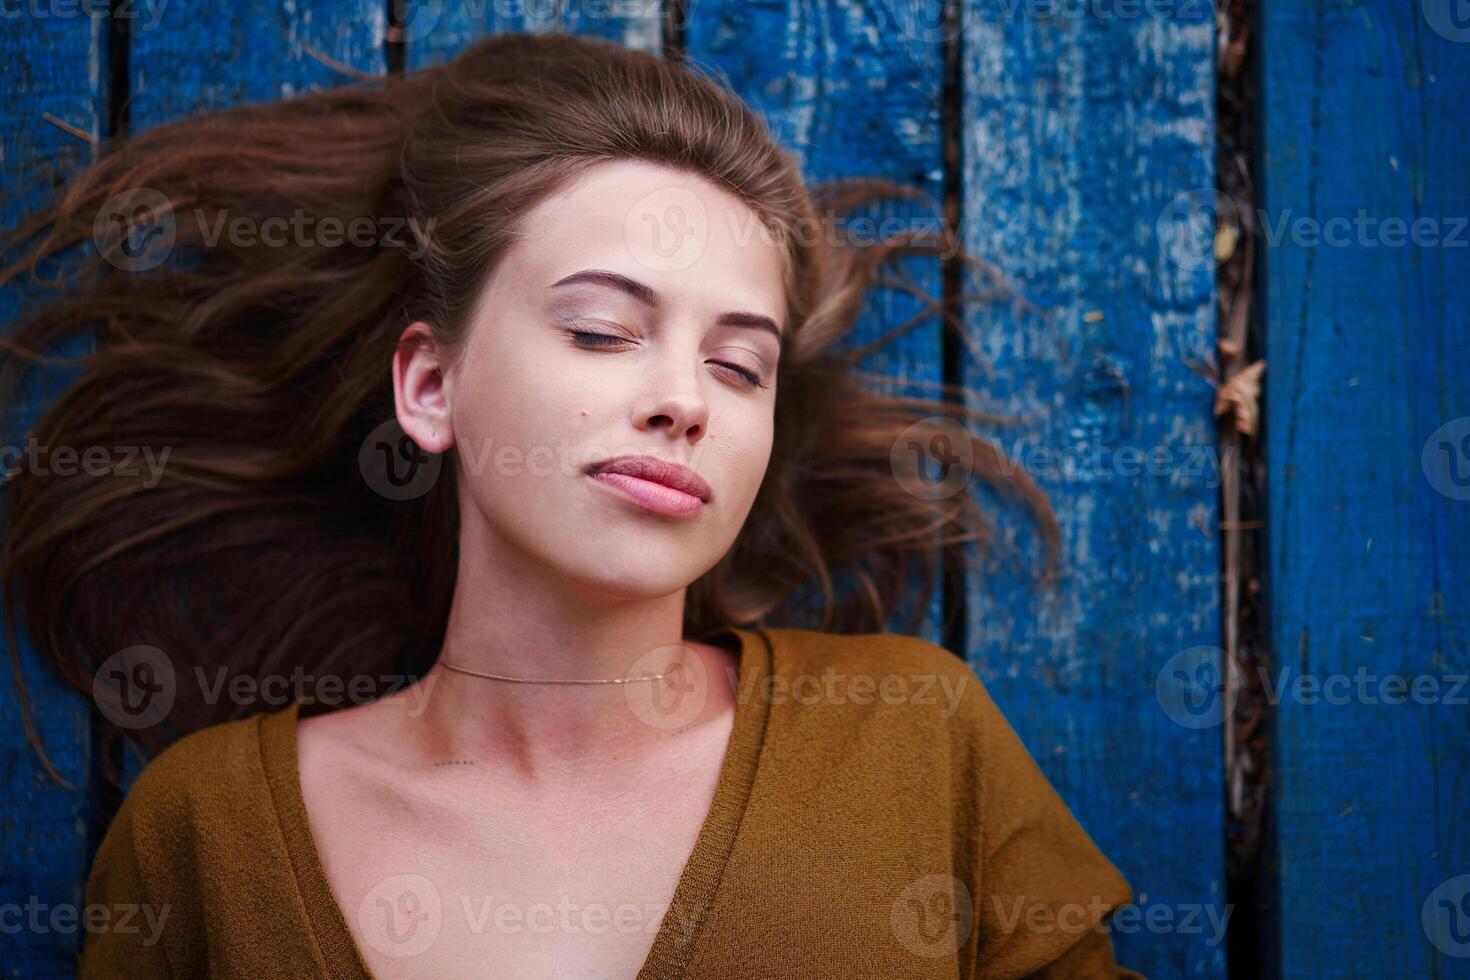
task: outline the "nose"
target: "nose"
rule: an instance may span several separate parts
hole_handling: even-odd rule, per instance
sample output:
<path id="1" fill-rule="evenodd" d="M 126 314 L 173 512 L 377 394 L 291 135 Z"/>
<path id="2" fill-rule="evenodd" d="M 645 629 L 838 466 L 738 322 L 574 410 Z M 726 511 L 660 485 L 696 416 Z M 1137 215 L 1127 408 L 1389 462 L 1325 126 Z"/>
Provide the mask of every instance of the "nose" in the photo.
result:
<path id="1" fill-rule="evenodd" d="M 663 363 L 650 380 L 649 393 L 637 413 L 635 423 L 640 430 L 665 430 L 672 439 L 684 438 L 693 445 L 702 438 L 707 427 L 709 406 L 701 385 L 702 363 L 697 355 L 681 352 L 662 359 Z"/>

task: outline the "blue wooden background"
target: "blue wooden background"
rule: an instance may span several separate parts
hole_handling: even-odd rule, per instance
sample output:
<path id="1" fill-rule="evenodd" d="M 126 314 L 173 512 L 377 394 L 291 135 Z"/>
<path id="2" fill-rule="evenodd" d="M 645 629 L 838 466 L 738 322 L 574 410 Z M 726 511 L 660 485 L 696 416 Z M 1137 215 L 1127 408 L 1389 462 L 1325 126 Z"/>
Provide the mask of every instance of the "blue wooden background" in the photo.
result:
<path id="1" fill-rule="evenodd" d="M 1222 640 L 1214 388 L 1191 366 L 1214 359 L 1217 301 L 1213 262 L 1179 260 L 1178 205 L 1214 187 L 1216 18 L 1207 2 L 962 2 L 943 18 L 940 0 L 718 0 L 528 3 L 423 0 L 409 5 L 401 50 L 407 70 L 439 63 L 487 32 L 566 30 L 609 37 L 717 72 L 766 117 L 812 179 L 882 175 L 926 191 L 935 205 L 891 204 L 874 213 L 932 222 L 947 191 L 956 194 L 964 246 L 997 265 L 1025 303 L 976 298 L 965 307 L 969 344 L 946 344 L 933 316 L 869 361 L 911 394 L 954 379 L 975 387 L 974 405 L 1018 418 L 990 433 L 1056 504 L 1065 549 L 1057 591 L 1036 590 L 1026 569 L 1039 547 L 1022 515 L 1002 510 L 998 551 L 965 587 L 963 650 L 1073 811 L 1133 886 L 1143 928 L 1114 934 L 1120 961 L 1152 977 L 1225 977 L 1226 951 L 1210 922 L 1227 910 L 1221 727 L 1181 722 L 1158 680 L 1193 649 L 1207 675 Z M 1470 96 L 1470 29 L 1449 0 L 1402 3 L 1281 0 L 1262 14 L 1262 181 L 1267 219 L 1434 218 L 1437 246 L 1321 245 L 1287 233 L 1263 258 L 1268 349 L 1265 440 L 1270 454 L 1270 639 L 1278 663 L 1315 676 L 1370 671 L 1447 678 L 1469 671 L 1470 597 L 1470 254 L 1450 226 L 1470 212 L 1470 156 L 1462 142 Z M 1446 697 L 1431 705 L 1324 704 L 1286 698 L 1276 707 L 1268 868 L 1274 896 L 1256 938 L 1281 976 L 1470 976 L 1469 710 Z M 387 0 L 194 0 L 124 5 L 129 17 L 87 16 L 88 5 L 36 2 L 0 24 L 1 218 L 9 225 L 116 128 L 133 133 L 185 113 L 303 92 L 389 71 Z M 72 791 L 50 784 L 25 744 L 12 688 L 0 695 L 0 905 L 74 906 L 108 814 L 91 792 L 97 760 L 87 703 L 63 690 L 25 649 L 45 742 Z M 20 915 L 7 913 L 0 961 L 10 976 L 70 976 L 81 937 L 75 930 L 8 928 Z M 883 290 L 870 297 L 860 339 L 873 339 L 922 311 L 913 295 Z M 24 412 L 7 423 L 4 444 L 17 446 L 65 374 L 35 376 Z M 936 295 L 945 285 L 940 258 L 909 258 L 904 263 L 916 286 Z M 13 315 L 27 294 L 0 295 L 0 315 Z M 1160 461 L 1142 468 L 1119 461 L 1120 449 Z"/>
<path id="2" fill-rule="evenodd" d="M 1333 976 L 1470 977 L 1470 686 L 1459 686 L 1470 671 L 1470 227 L 1470 151 L 1470 23 L 1463 4 L 1426 0 L 1361 6 L 1318 3 L 1268 9 L 1264 29 L 1265 71 L 1265 212 L 1283 232 L 1268 256 L 1268 427 L 1271 441 L 1273 645 L 1280 666 L 1321 679 L 1364 673 L 1370 697 L 1333 702 L 1285 697 L 1278 712 L 1275 858 L 1279 867 L 1283 976 Z M 1382 680 L 1390 675 L 1424 679 L 1420 697 L 1404 699 Z"/>

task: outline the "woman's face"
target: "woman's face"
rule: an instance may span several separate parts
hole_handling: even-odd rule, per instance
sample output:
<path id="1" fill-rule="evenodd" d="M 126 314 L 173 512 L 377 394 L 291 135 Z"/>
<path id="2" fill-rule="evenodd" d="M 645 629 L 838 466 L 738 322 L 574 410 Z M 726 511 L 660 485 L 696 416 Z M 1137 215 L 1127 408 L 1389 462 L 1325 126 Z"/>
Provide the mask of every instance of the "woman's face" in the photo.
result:
<path id="1" fill-rule="evenodd" d="M 477 535 L 490 562 L 506 548 L 598 593 L 623 598 L 654 598 L 684 588 L 712 567 L 731 547 L 754 501 L 770 458 L 781 337 L 788 329 L 780 251 L 740 199 L 701 177 L 637 160 L 599 164 L 533 210 L 479 297 L 462 360 L 446 376 L 440 394 L 424 382 L 415 405 L 438 425 L 439 443 L 426 442 L 410 427 L 400 382 L 400 422 L 421 445 L 442 452 L 449 437 L 458 452 L 463 537 Z M 633 474 L 590 476 L 585 467 L 619 456 L 645 456 L 687 467 L 708 487 L 691 494 Z"/>

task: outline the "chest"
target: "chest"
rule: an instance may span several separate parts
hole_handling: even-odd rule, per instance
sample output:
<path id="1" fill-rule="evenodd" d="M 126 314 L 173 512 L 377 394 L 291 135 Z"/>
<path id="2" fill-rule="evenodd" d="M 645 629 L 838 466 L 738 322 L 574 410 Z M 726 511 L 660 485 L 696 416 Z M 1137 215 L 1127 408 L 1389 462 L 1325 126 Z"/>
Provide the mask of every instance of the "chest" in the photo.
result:
<path id="1" fill-rule="evenodd" d="M 445 793 L 445 784 L 413 795 L 375 791 L 341 774 L 303 772 L 303 789 L 323 870 L 356 945 L 376 977 L 635 977 L 648 955 L 709 810 L 717 778 L 719 758 L 677 777 L 598 796 L 556 792 L 537 797 L 478 786 L 466 771 L 445 775 L 462 789 Z"/>

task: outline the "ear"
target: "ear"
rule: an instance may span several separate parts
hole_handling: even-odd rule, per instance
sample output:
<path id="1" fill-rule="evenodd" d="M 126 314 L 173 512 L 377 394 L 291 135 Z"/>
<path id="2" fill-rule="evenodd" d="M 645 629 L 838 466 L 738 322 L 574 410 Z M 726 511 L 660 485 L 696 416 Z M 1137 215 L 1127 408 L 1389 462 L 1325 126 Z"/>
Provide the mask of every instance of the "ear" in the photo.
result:
<path id="1" fill-rule="evenodd" d="M 416 321 L 408 326 L 400 336 L 392 364 L 396 415 L 402 429 L 418 446 L 430 453 L 444 453 L 455 443 L 450 408 L 451 381 L 448 377 L 449 370 L 442 351 L 427 323 Z"/>

